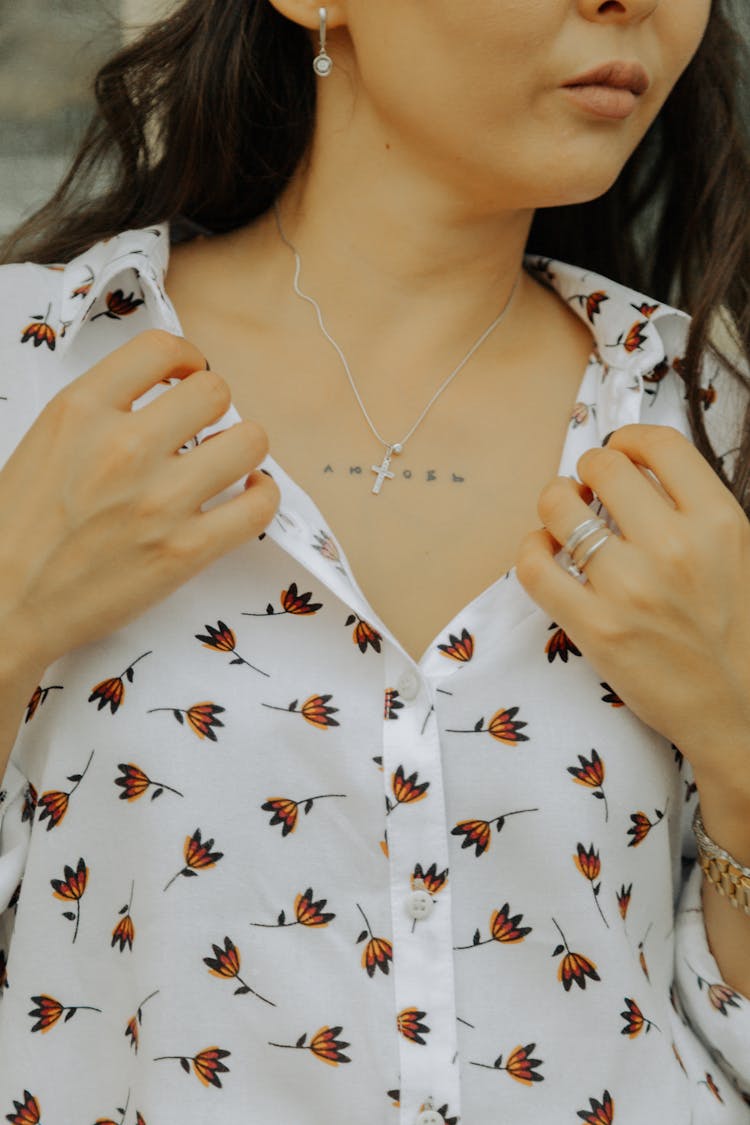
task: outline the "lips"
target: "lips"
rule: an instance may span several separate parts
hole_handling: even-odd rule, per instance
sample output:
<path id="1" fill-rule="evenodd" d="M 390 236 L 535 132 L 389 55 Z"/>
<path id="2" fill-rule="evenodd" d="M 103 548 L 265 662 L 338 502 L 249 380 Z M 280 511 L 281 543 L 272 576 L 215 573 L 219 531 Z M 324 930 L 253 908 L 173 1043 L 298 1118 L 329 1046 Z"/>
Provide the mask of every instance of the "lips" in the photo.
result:
<path id="1" fill-rule="evenodd" d="M 619 61 L 613 61 L 598 66 L 563 83 L 564 87 L 591 86 L 608 87 L 616 89 L 630 90 L 634 95 L 641 95 L 647 91 L 650 85 L 650 80 L 646 71 L 640 63 Z"/>

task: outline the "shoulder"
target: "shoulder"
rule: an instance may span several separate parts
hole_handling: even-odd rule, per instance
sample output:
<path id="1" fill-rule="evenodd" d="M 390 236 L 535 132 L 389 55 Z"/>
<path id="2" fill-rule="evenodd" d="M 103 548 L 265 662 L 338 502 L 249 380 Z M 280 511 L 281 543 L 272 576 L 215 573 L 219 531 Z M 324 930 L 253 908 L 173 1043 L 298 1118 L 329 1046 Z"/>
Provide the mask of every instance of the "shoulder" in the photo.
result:
<path id="1" fill-rule="evenodd" d="M 157 227 L 126 231 L 96 243 L 69 262 L 58 264 L 23 263 L 0 265 L 0 466 L 4 463 L 42 408 L 58 391 L 140 331 L 157 326 L 178 333 L 180 328 L 163 290 L 163 279 L 169 255 L 169 227 L 164 223 Z"/>

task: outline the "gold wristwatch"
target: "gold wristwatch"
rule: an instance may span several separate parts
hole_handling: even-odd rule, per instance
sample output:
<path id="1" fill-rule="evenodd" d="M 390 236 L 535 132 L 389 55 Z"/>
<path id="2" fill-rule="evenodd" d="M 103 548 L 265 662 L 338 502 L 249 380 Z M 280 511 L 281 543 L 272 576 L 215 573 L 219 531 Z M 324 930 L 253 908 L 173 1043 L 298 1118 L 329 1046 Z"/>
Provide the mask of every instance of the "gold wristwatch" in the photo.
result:
<path id="1" fill-rule="evenodd" d="M 706 833 L 698 804 L 695 811 L 692 826 L 697 842 L 698 861 L 708 882 L 712 884 L 719 893 L 726 896 L 735 908 L 739 908 L 750 916 L 750 868 L 742 866 L 735 859 L 713 842 Z"/>

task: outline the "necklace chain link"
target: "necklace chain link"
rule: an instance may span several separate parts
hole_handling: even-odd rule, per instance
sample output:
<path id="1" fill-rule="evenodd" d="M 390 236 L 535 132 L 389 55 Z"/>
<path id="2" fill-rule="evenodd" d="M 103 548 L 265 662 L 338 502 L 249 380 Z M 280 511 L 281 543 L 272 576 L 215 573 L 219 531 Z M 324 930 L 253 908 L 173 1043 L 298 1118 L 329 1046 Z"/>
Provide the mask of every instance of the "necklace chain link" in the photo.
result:
<path id="1" fill-rule="evenodd" d="M 415 422 L 400 442 L 388 442 L 379 433 L 368 413 L 354 380 L 346 358 L 340 346 L 326 329 L 320 307 L 315 299 L 301 290 L 299 283 L 301 268 L 301 259 L 299 253 L 284 231 L 277 201 L 274 201 L 273 206 L 280 237 L 292 251 L 295 257 L 294 291 L 299 297 L 308 302 L 315 308 L 320 329 L 338 353 L 357 401 L 374 435 L 386 449 L 382 464 L 372 469 L 379 474 L 372 491 L 379 494 L 384 478 L 393 478 L 394 474 L 388 471 L 392 456 L 401 453 L 406 443 L 420 424 L 434 403 L 490 334 L 502 321 L 509 309 L 520 280 L 522 269 L 518 273 L 508 298 L 502 310 L 474 344 L 457 366 L 433 395 Z"/>

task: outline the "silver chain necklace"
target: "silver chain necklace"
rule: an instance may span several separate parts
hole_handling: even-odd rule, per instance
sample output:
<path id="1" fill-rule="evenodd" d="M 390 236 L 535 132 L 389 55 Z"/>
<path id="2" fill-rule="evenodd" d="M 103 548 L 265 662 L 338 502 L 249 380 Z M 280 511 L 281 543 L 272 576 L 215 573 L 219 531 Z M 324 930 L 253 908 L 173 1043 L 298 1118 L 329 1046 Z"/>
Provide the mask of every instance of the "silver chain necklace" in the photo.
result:
<path id="1" fill-rule="evenodd" d="M 372 490 L 373 494 L 379 494 L 385 479 L 393 479 L 395 475 L 390 469 L 392 457 L 401 453 L 407 441 L 422 421 L 433 404 L 480 346 L 500 323 L 508 311 L 520 280 L 522 269 L 518 273 L 507 301 L 501 312 L 475 343 L 459 364 L 434 394 L 414 424 L 400 442 L 389 442 L 382 438 L 372 421 L 362 400 L 353 378 L 346 358 L 341 348 L 325 328 L 320 307 L 314 299 L 299 288 L 298 282 L 301 269 L 301 261 L 299 253 L 287 237 L 283 229 L 277 202 L 275 200 L 273 205 L 280 237 L 294 253 L 296 262 L 294 289 L 297 295 L 313 305 L 317 314 L 320 329 L 339 354 L 357 401 L 374 435 L 386 449 L 381 464 L 372 466 L 372 471 L 377 474 Z"/>

